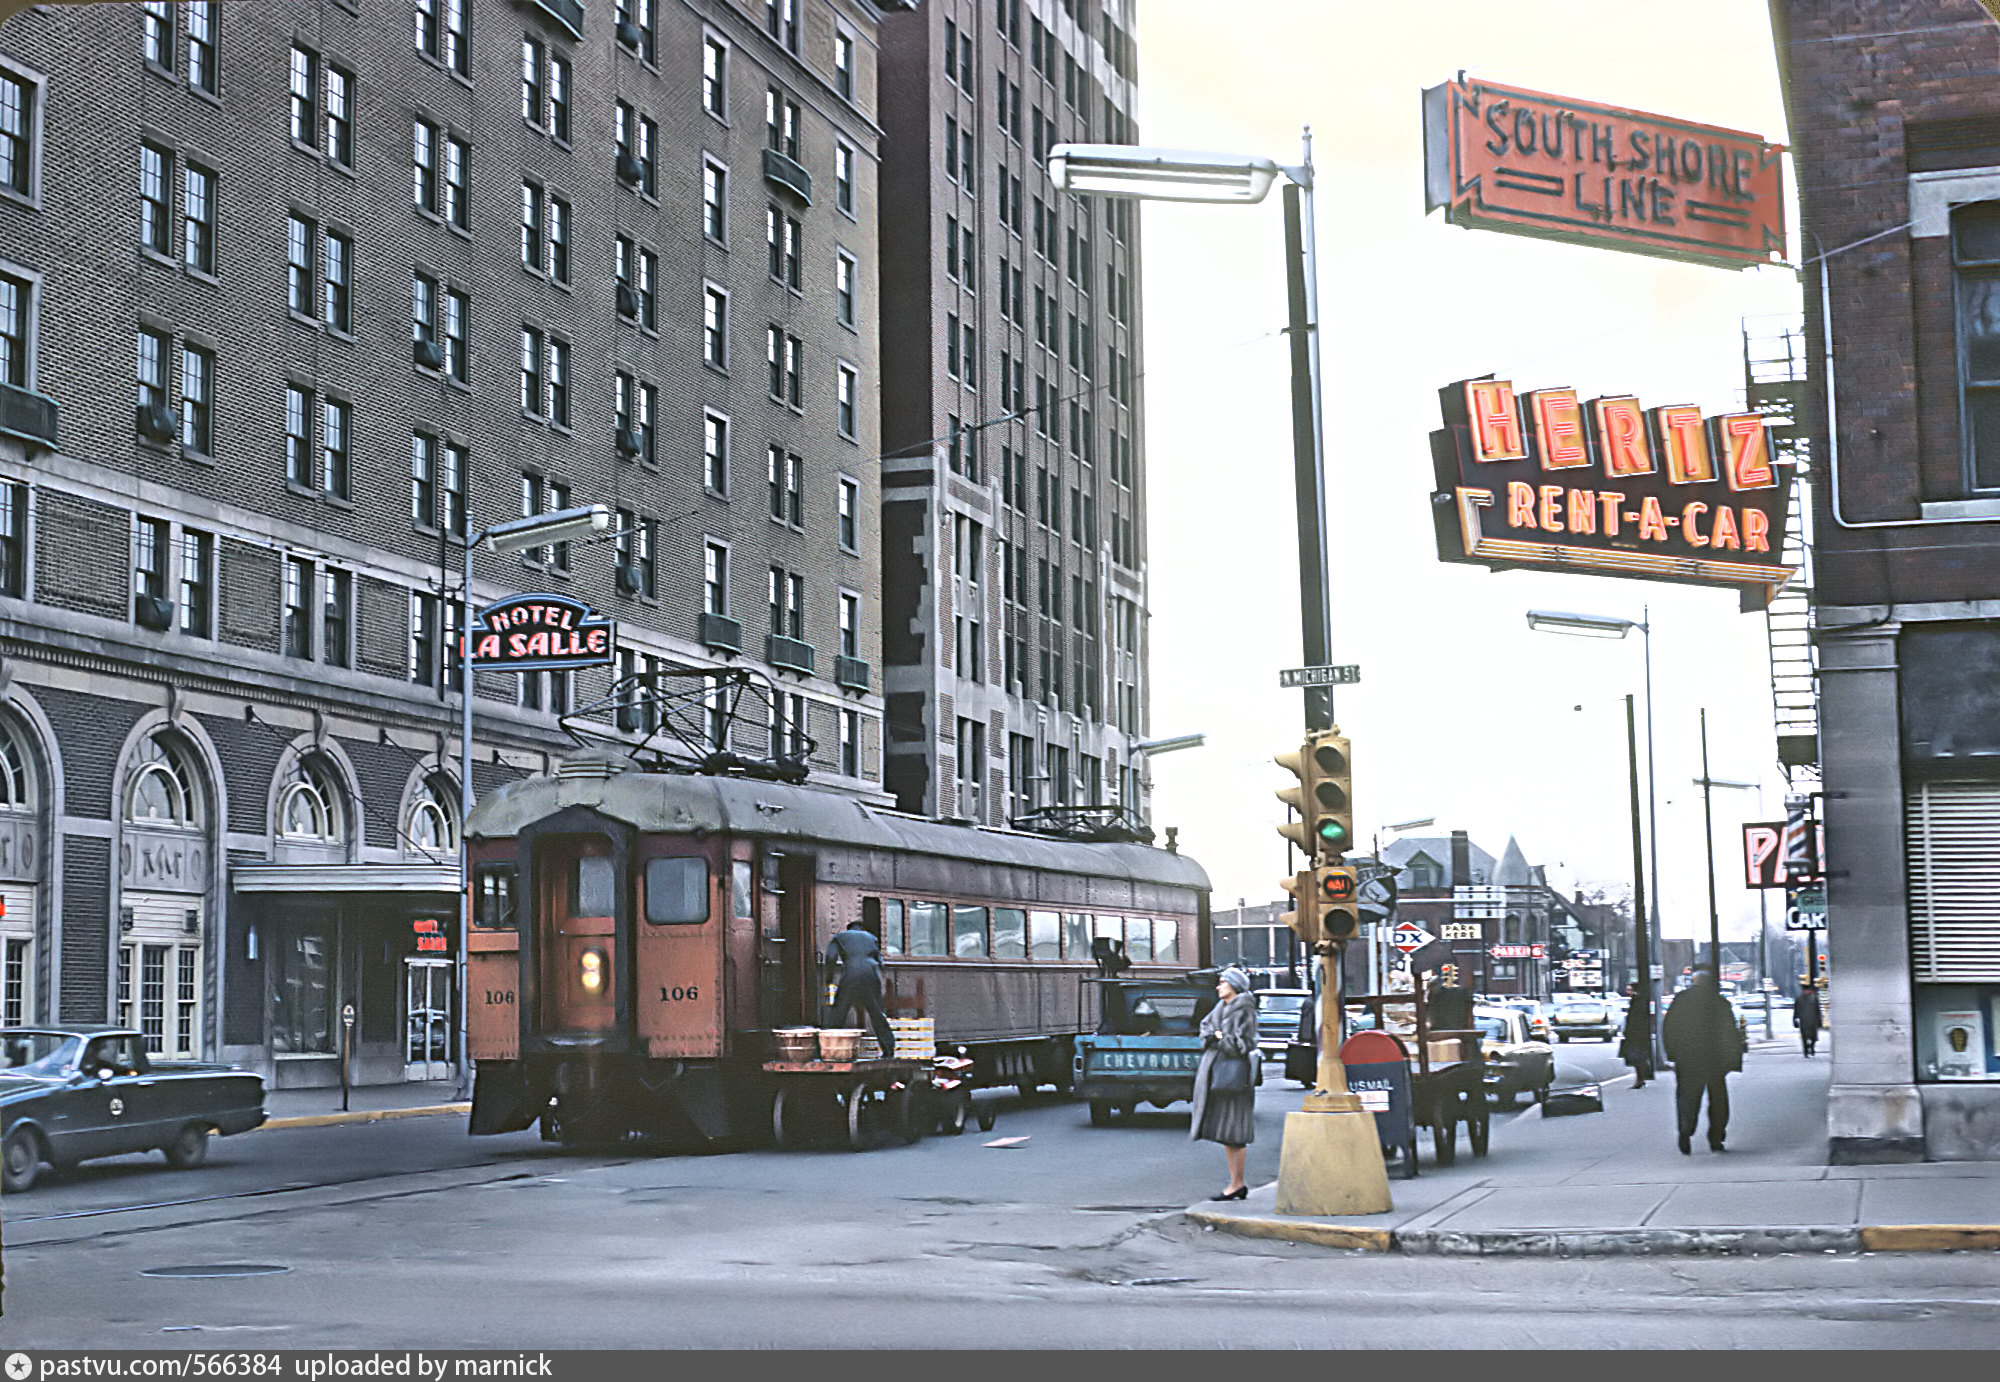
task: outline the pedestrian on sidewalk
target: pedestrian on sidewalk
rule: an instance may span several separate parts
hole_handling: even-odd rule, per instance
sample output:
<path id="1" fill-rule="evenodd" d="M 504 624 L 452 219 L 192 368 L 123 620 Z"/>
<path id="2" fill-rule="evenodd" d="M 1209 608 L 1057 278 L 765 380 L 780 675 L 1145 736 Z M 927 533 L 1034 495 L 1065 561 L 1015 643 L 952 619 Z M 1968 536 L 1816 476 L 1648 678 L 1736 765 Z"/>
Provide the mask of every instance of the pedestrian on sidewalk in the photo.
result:
<path id="1" fill-rule="evenodd" d="M 1638 1000 L 1633 992 L 1633 986 L 1628 985 L 1626 995 L 1629 1000 L 1618 1050 L 1619 1058 L 1634 1069 L 1634 1089 L 1642 1088 L 1656 1075 L 1646 1014 L 1636 1006 Z"/>
<path id="2" fill-rule="evenodd" d="M 1815 1054 L 1816 1046 L 1823 1023 L 1823 1011 L 1817 989 L 1809 983 L 1802 986 L 1793 1006 L 1793 1017 L 1801 1038 L 1804 1056 L 1811 1057 Z"/>
<path id="3" fill-rule="evenodd" d="M 876 1035 L 883 1056 L 893 1056 L 895 1049 L 894 1034 L 883 1007 L 883 987 L 879 940 L 863 923 L 856 920 L 832 938 L 824 955 L 829 966 L 837 966 L 840 975 L 831 1007 L 831 1025 L 837 1026 L 845 1021 L 849 1013 L 858 1010 L 870 1023 Z"/>
<path id="4" fill-rule="evenodd" d="M 1230 1180 L 1223 1192 L 1211 1198 L 1218 1200 L 1242 1200 L 1248 1197 L 1245 1169 L 1247 1146 L 1254 1138 L 1255 1075 L 1252 1056 L 1257 1050 L 1256 1002 L 1247 972 L 1231 965 L 1218 978 L 1217 991 L 1221 1001 L 1202 1018 L 1199 1031 L 1204 1046 L 1193 1084 L 1191 1138 L 1223 1144 Z"/>
<path id="5" fill-rule="evenodd" d="M 1729 1114 L 1727 1074 L 1741 1070 L 1746 1041 L 1732 1007 L 1719 991 L 1713 971 L 1705 966 L 1695 968 L 1691 985 L 1674 998 L 1660 1028 L 1665 1056 L 1675 1069 L 1679 1151 L 1688 1156 L 1705 1094 L 1708 1102 L 1708 1141 L 1713 1151 L 1723 1152 Z"/>

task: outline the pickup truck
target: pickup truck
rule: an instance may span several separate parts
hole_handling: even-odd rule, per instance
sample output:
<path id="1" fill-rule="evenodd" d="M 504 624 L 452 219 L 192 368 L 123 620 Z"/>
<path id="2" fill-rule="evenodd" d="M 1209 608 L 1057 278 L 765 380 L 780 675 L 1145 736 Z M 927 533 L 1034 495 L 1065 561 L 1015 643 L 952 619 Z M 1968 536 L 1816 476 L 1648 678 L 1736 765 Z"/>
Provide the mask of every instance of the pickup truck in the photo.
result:
<path id="1" fill-rule="evenodd" d="M 0 1028 L 0 1190 L 14 1194 L 31 1188 L 45 1164 L 60 1170 L 85 1160 L 159 1149 L 175 1169 L 191 1169 L 204 1163 L 211 1133 L 232 1134 L 255 1129 L 265 1121 L 263 1078 L 258 1074 L 220 1065 L 194 1062 L 151 1062 L 141 1032 L 115 1028 L 60 1029 Z"/>
<path id="2" fill-rule="evenodd" d="M 1188 978 L 1102 978 L 1085 981 L 1098 988 L 1100 1020 L 1096 1031 L 1075 1037 L 1073 1094 L 1089 1101 L 1092 1125 L 1109 1126 L 1120 1112 L 1128 1118 L 1142 1101 L 1160 1108 L 1178 1100 L 1191 1100 L 1202 1047 L 1198 1023 L 1218 999 L 1212 981 Z"/>

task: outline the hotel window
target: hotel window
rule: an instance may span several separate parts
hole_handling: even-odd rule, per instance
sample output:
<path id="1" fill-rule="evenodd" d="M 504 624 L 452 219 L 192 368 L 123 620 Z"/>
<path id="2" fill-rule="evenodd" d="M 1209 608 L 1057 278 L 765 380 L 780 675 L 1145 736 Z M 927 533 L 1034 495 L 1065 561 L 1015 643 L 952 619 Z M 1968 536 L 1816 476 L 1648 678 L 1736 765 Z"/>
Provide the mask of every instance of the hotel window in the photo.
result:
<path id="1" fill-rule="evenodd" d="M 413 591 L 410 598 L 410 648 L 409 675 L 413 684 L 434 687 L 438 684 L 438 601 L 436 596 Z"/>
<path id="2" fill-rule="evenodd" d="M 314 145 L 318 134 L 316 94 L 318 87 L 318 60 L 315 54 L 301 47 L 293 46 L 290 51 L 290 131 L 293 141 L 310 146 Z"/>
<path id="3" fill-rule="evenodd" d="M 540 127 L 543 121 L 546 96 L 543 75 L 545 68 L 545 46 L 540 40 L 531 36 L 524 36 L 522 48 L 522 77 L 521 108 L 523 119 L 532 126 Z"/>
<path id="4" fill-rule="evenodd" d="M 344 500 L 351 498 L 350 447 L 350 405 L 345 401 L 328 398 L 323 403 L 321 424 L 323 461 L 322 480 L 323 489 L 328 496 Z"/>
<path id="5" fill-rule="evenodd" d="M 727 171 L 719 164 L 705 159 L 703 166 L 702 193 L 702 222 L 704 235 L 719 243 L 727 242 L 726 204 Z"/>
<path id="6" fill-rule="evenodd" d="M 184 235 L 183 262 L 191 271 L 212 276 L 215 272 L 215 228 L 216 176 L 214 172 L 190 163 L 184 167 Z"/>
<path id="7" fill-rule="evenodd" d="M 172 213 L 170 184 L 169 180 L 173 161 L 172 154 L 150 143 L 143 143 L 141 149 L 141 195 L 140 242 L 142 247 L 163 255 L 169 252 Z"/>
<path id="8" fill-rule="evenodd" d="M 26 593 L 26 574 L 28 487 L 22 483 L 0 483 L 0 595 L 19 598 Z"/>
<path id="9" fill-rule="evenodd" d="M 842 549 L 851 552 L 859 552 L 859 482 L 842 476 L 838 483 L 838 540 Z"/>
<path id="10" fill-rule="evenodd" d="M 303 316 L 311 316 L 314 308 L 314 265 L 316 229 L 312 222 L 295 215 L 288 219 L 288 247 L 287 258 L 288 306 L 293 313 Z"/>
<path id="11" fill-rule="evenodd" d="M 843 144 L 836 143 L 834 163 L 835 177 L 835 205 L 838 210 L 851 216 L 855 211 L 855 150 Z"/>
<path id="12" fill-rule="evenodd" d="M 859 775 L 859 713 L 851 710 L 842 710 L 840 717 L 840 770 L 844 775 L 852 777 Z"/>
<path id="13" fill-rule="evenodd" d="M 180 548 L 179 626 L 181 633 L 200 638 L 210 638 L 213 625 L 213 535 L 194 529 L 182 529 Z"/>
<path id="14" fill-rule="evenodd" d="M 571 421 L 570 394 L 570 342 L 551 336 L 548 343 L 549 421 L 557 426 L 568 427 Z"/>
<path id="15" fill-rule="evenodd" d="M 718 120 L 728 120 L 730 116 L 730 48 L 719 38 L 703 38 L 702 43 L 702 109 Z"/>
<path id="16" fill-rule="evenodd" d="M 2000 492 L 2000 201 L 1959 206 L 1952 214 L 1952 239 L 1958 315 L 1958 355 L 1962 425 L 1966 455 L 1964 483 L 1971 493 Z"/>
<path id="17" fill-rule="evenodd" d="M 719 414 L 704 413 L 703 450 L 704 483 L 707 489 L 716 495 L 725 496 L 729 493 L 728 475 L 729 420 Z"/>
<path id="18" fill-rule="evenodd" d="M 324 147 L 327 155 L 339 164 L 352 165 L 354 149 L 353 103 L 355 78 L 352 73 L 330 66 L 327 73 L 326 111 Z"/>
<path id="19" fill-rule="evenodd" d="M 657 519 L 642 516 L 637 519 L 637 529 L 634 539 L 634 557 L 639 576 L 639 594 L 646 599 L 656 598 L 656 581 Z"/>
<path id="20" fill-rule="evenodd" d="M 439 133 L 436 126 L 419 119 L 413 122 L 413 203 L 418 209 L 438 215 L 441 210 L 438 158 Z"/>
<path id="21" fill-rule="evenodd" d="M 728 295 L 719 288 L 709 286 L 704 289 L 703 356 L 707 363 L 726 370 L 728 364 L 727 351 Z"/>
<path id="22" fill-rule="evenodd" d="M 843 325 L 853 328 L 857 322 L 857 282 L 858 268 L 857 261 L 849 254 L 837 251 L 835 261 L 835 299 L 837 320 Z"/>
<path id="23" fill-rule="evenodd" d="M 704 545 L 703 612 L 726 616 L 728 607 L 728 548 L 710 541 Z"/>
<path id="24" fill-rule="evenodd" d="M 441 35 L 438 19 L 439 0 L 415 0 L 414 13 L 414 43 L 417 50 L 435 59 L 442 56 Z"/>
<path id="25" fill-rule="evenodd" d="M 636 255 L 637 277 L 637 289 L 640 302 L 639 322 L 642 327 L 650 331 L 656 327 L 656 306 L 657 256 L 653 251 L 640 247 Z"/>
<path id="26" fill-rule="evenodd" d="M 645 62 L 652 63 L 655 59 L 655 0 L 618 0 L 616 13 L 618 22 L 632 27 L 636 34 L 636 51 Z"/>
<path id="27" fill-rule="evenodd" d="M 165 410 L 168 403 L 167 363 L 172 342 L 165 334 L 142 328 L 137 332 L 137 401 L 139 409 L 157 408 Z"/>
<path id="28" fill-rule="evenodd" d="M 36 103 L 40 88 L 0 67 L 0 187 L 23 196 L 30 195 L 36 186 L 35 169 L 36 148 L 32 137 L 35 131 Z"/>
<path id="29" fill-rule="evenodd" d="M 134 580 L 134 619 L 138 618 L 138 601 L 141 596 L 164 601 L 167 593 L 170 527 L 166 520 L 137 517 L 135 521 Z"/>
<path id="30" fill-rule="evenodd" d="M 947 115 L 945 122 L 945 129 L 942 143 L 944 159 L 944 170 L 946 178 L 954 182 L 959 181 L 957 120 Z"/>
<path id="31" fill-rule="evenodd" d="M 182 381 L 181 441 L 184 448 L 202 455 L 213 455 L 212 407 L 214 383 L 214 357 L 213 352 L 187 344 L 182 350 Z"/>
<path id="32" fill-rule="evenodd" d="M 323 318 L 327 327 L 344 334 L 351 332 L 352 322 L 350 284 L 352 263 L 352 241 L 348 236 L 330 231 L 325 236 L 324 269 Z"/>
<path id="33" fill-rule="evenodd" d="M 352 573 L 329 567 L 324 572 L 322 603 L 321 654 L 327 664 L 344 667 L 350 665 L 349 646 L 349 631 L 352 627 L 353 601 Z"/>
<path id="34" fill-rule="evenodd" d="M 521 331 L 520 362 L 520 406 L 525 415 L 538 418 L 542 416 L 543 402 L 543 383 L 541 369 L 543 343 L 541 332 L 525 325 Z"/>
<path id="35" fill-rule="evenodd" d="M 447 288 L 444 294 L 444 337 L 446 373 L 456 382 L 465 383 L 468 378 L 468 356 L 467 333 L 469 313 L 469 298 L 463 291 Z"/>
<path id="36" fill-rule="evenodd" d="M 35 288 L 29 281 L 0 272 L 0 382 L 22 388 L 29 388 L 32 344 L 30 330 Z"/>
<path id="37" fill-rule="evenodd" d="M 143 54 L 147 62 L 173 71 L 175 57 L 175 32 L 174 5 L 167 0 L 147 0 L 141 6 Z"/>
<path id="38" fill-rule="evenodd" d="M 834 57 L 835 89 L 840 96 L 851 101 L 855 95 L 855 77 L 856 43 L 854 36 L 843 30 L 836 30 L 834 42 Z"/>
<path id="39" fill-rule="evenodd" d="M 520 262 L 527 270 L 539 272 L 543 262 L 543 223 L 542 219 L 543 193 L 541 188 L 532 182 L 524 182 L 521 187 L 520 200 Z"/>
<path id="40" fill-rule="evenodd" d="M 544 512 L 559 512 L 570 507 L 570 491 L 566 484 L 549 480 L 546 489 L 546 500 Z M 552 548 L 542 549 L 549 552 L 549 564 L 558 571 L 568 571 L 570 567 L 570 550 L 568 542 L 556 542 Z"/>
<path id="41" fill-rule="evenodd" d="M 800 156 L 799 132 L 801 117 L 799 104 L 785 97 L 774 87 L 767 89 L 766 103 L 767 147 L 797 161 Z"/>
<path id="42" fill-rule="evenodd" d="M 438 314 L 439 287 L 436 280 L 420 272 L 415 272 L 412 281 L 412 304 L 413 342 L 440 345 Z"/>
<path id="43" fill-rule="evenodd" d="M 797 292 L 802 286 L 801 254 L 802 226 L 797 219 L 784 214 L 778 207 L 767 207 L 767 251 L 769 276 Z"/>
<path id="44" fill-rule="evenodd" d="M 450 224 L 462 230 L 469 228 L 469 146 L 464 140 L 448 136 L 444 143 L 445 216 Z"/>
<path id="45" fill-rule="evenodd" d="M 427 528 L 435 526 L 437 521 L 437 489 L 438 439 L 425 433 L 413 433 L 411 453 L 411 508 L 413 523 L 417 526 Z"/>
<path id="46" fill-rule="evenodd" d="M 466 476 L 469 469 L 469 448 L 461 443 L 447 441 L 442 448 L 438 478 L 439 493 L 443 506 L 442 519 L 446 532 L 462 540 L 467 536 Z"/>
<path id="47" fill-rule="evenodd" d="M 548 274 L 558 284 L 567 284 L 570 280 L 571 204 L 564 199 L 551 196 L 548 205 L 547 232 Z"/>
<path id="48" fill-rule="evenodd" d="M 548 67 L 549 132 L 554 139 L 566 145 L 571 139 L 572 119 L 572 103 L 571 99 L 572 71 L 570 61 L 560 55 L 552 55 Z"/>
<path id="49" fill-rule="evenodd" d="M 859 595 L 843 592 L 839 596 L 839 648 L 841 655 L 852 658 L 859 657 Z"/>
<path id="50" fill-rule="evenodd" d="M 765 26 L 768 34 L 779 42 L 790 52 L 797 54 L 800 50 L 799 0 L 765 0 Z"/>
<path id="51" fill-rule="evenodd" d="M 310 560 L 297 557 L 286 557 L 284 565 L 284 604 L 282 628 L 284 656 L 297 659 L 309 659 L 311 655 L 311 604 L 313 592 L 313 565 Z"/>
<path id="52" fill-rule="evenodd" d="M 836 381 L 837 426 L 841 435 L 851 440 L 858 437 L 858 377 L 855 370 L 843 364 L 836 367 Z"/>

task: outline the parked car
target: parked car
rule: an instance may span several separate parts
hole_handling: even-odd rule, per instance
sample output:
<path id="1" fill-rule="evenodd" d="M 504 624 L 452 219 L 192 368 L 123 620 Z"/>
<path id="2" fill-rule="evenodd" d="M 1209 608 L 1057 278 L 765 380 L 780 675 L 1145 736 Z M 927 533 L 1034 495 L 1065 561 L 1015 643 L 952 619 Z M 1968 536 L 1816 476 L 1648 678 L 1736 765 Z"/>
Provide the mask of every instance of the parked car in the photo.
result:
<path id="1" fill-rule="evenodd" d="M 1266 1062 L 1276 1061 L 1282 1063 L 1288 1046 L 1296 1037 L 1301 1014 L 1312 997 L 1311 990 L 1299 988 L 1256 989 L 1258 1041 Z"/>
<path id="2" fill-rule="evenodd" d="M 1494 1001 L 1492 1006 L 1503 1007 L 1520 1012 L 1527 1020 L 1529 1032 L 1534 1039 L 1546 1042 L 1552 1040 L 1548 1005 L 1534 999 L 1515 997 L 1504 997 Z"/>
<path id="3" fill-rule="evenodd" d="M 211 1133 L 232 1134 L 254 1129 L 265 1121 L 263 1077 L 219 1064 L 150 1061 L 142 1034 L 128 1029 L 92 1028 L 73 1030 L 0 1028 L 0 1190 L 14 1194 L 32 1187 L 45 1164 L 61 1170 L 86 1160 L 158 1149 L 177 1170 L 202 1165 Z"/>
<path id="4" fill-rule="evenodd" d="M 1566 1043 L 1574 1037 L 1593 1036 L 1607 1041 L 1616 1038 L 1619 1026 L 1618 1015 L 1602 1000 L 1574 998 L 1556 1003 L 1551 1020 L 1553 1032 L 1559 1042 Z"/>
<path id="5" fill-rule="evenodd" d="M 1554 1077 L 1554 1049 L 1547 1041 L 1537 1039 L 1528 1027 L 1528 1015 L 1510 1007 L 1476 1007 L 1473 1022 L 1480 1031 L 1486 1066 L 1484 1081 L 1485 1091 L 1503 1107 L 1514 1107 L 1525 1092 L 1537 1102 L 1545 1100 Z"/>

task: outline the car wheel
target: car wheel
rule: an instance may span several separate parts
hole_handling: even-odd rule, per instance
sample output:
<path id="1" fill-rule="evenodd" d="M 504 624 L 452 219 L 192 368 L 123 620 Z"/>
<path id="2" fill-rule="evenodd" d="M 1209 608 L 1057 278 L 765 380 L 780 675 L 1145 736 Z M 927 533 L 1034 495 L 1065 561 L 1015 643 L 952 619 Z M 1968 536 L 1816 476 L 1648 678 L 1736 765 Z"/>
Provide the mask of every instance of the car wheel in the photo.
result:
<path id="1" fill-rule="evenodd" d="M 170 1166 L 179 1170 L 189 1170 L 197 1168 L 205 1162 L 209 1143 L 209 1127 L 201 1124 L 191 1124 L 182 1128 L 171 1143 L 162 1149 Z"/>
<path id="2" fill-rule="evenodd" d="M 971 1100 L 968 1092 L 960 1090 L 947 1095 L 945 1108 L 938 1116 L 936 1124 L 937 1134 L 945 1136 L 957 1136 L 963 1133 L 970 1110 Z"/>
<path id="3" fill-rule="evenodd" d="M 1103 1127 L 1110 1126 L 1114 1118 L 1114 1106 L 1111 1101 L 1099 1099 L 1090 1100 L 1090 1112 L 1091 1124 L 1095 1127 Z"/>
<path id="4" fill-rule="evenodd" d="M 41 1137 L 31 1129 L 19 1129 L 8 1136 L 0 1147 L 0 1191 L 7 1193 L 21 1193 L 31 1188 L 39 1176 L 46 1151 Z"/>

